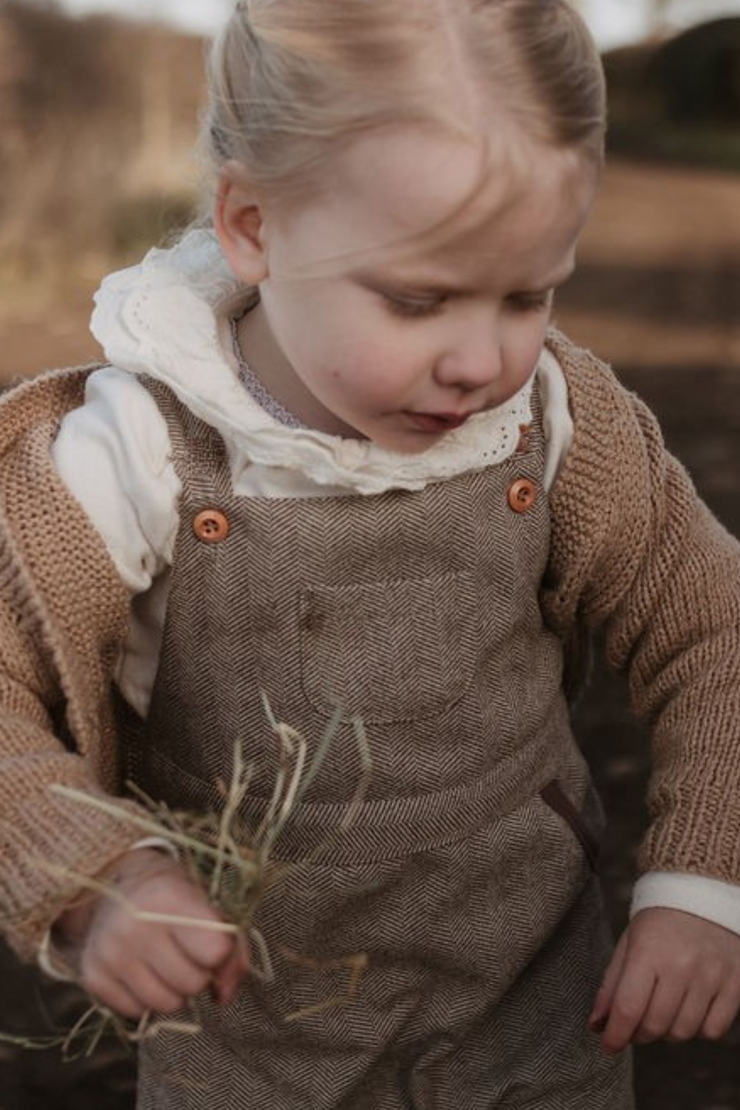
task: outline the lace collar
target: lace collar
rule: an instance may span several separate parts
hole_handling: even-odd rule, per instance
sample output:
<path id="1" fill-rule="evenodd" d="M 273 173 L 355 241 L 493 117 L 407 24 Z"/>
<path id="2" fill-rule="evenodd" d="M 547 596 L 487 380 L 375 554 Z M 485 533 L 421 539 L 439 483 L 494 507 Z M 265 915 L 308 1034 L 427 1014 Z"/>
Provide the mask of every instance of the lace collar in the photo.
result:
<path id="1" fill-rule="evenodd" d="M 230 319 L 256 295 L 233 278 L 212 231 L 195 229 L 171 249 L 151 251 L 140 264 L 107 277 L 98 292 L 91 327 L 111 364 L 135 374 L 147 374 L 167 384 L 193 413 L 220 431 L 239 466 L 262 465 L 299 470 L 317 485 L 373 494 L 395 488 L 412 490 L 465 471 L 481 469 L 506 459 L 516 450 L 520 425 L 531 421 L 531 381 L 504 405 L 474 417 L 419 456 L 394 453 L 369 441 L 345 439 L 306 428 L 285 427 L 263 409 L 242 385 L 231 346 Z"/>

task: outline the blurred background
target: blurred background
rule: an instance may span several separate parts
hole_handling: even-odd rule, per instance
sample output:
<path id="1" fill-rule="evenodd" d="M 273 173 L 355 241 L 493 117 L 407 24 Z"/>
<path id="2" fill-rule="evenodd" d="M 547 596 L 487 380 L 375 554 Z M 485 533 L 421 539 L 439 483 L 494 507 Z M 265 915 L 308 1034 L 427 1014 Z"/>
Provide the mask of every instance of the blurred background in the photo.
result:
<path id="1" fill-rule="evenodd" d="M 610 97 L 609 161 L 603 189 L 582 243 L 579 270 L 560 295 L 555 319 L 571 336 L 611 362 L 626 385 L 641 394 L 662 420 L 668 444 L 688 467 L 702 495 L 729 529 L 740 536 L 740 0 L 581 0 L 579 5 L 603 52 Z M 199 167 L 191 155 L 202 97 L 205 41 L 232 7 L 228 0 L 71 0 L 0 0 L 0 387 L 39 370 L 91 360 L 99 354 L 87 328 L 92 294 L 106 272 L 134 261 L 190 219 L 199 186 Z M 605 894 L 616 930 L 626 921 L 637 840 L 646 820 L 642 804 L 650 752 L 644 732 L 630 719 L 623 684 L 596 666 L 591 691 L 578 709 L 577 729 L 604 795 L 610 821 L 603 866 Z M 58 1054 L 21 1051 L 0 1043 L 0 1110 L 132 1110 L 135 1064 L 115 1043 L 99 1048 L 90 1060 L 60 1065 Z M 636 1052 L 638 1110 L 740 1110 L 740 1027 L 736 1026 L 721 1044 L 653 1045 Z M 80 1001 L 68 989 L 50 989 L 0 950 L 0 1032 L 36 1035 L 70 1023 Z"/>
<path id="2" fill-rule="evenodd" d="M 0 382 L 46 367 L 87 359 L 96 352 L 86 328 L 91 295 L 104 272 L 138 259 L 145 249 L 188 220 L 199 183 L 199 168 L 191 153 L 203 91 L 204 34 L 220 25 L 230 6 L 228 0 L 25 0 L 0 1 Z M 580 272 L 560 301 L 561 320 L 577 337 L 620 365 L 647 358 L 672 365 L 706 357 L 714 364 L 738 364 L 739 236 L 738 177 L 740 170 L 740 0 L 578 0 L 603 50 L 610 87 L 610 163 L 601 200 L 583 243 Z"/>

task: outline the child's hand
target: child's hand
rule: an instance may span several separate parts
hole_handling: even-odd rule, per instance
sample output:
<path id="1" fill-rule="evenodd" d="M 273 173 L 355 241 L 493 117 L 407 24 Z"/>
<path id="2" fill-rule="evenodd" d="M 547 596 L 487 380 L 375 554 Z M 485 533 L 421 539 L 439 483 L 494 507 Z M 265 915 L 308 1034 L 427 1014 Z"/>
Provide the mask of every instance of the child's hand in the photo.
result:
<path id="1" fill-rule="evenodd" d="M 149 1010 L 169 1013 L 178 1010 L 209 985 L 222 1005 L 233 1000 L 248 969 L 247 947 L 243 937 L 199 927 L 140 920 L 132 910 L 212 921 L 221 920 L 202 890 L 189 880 L 178 863 L 161 851 L 145 848 L 131 851 L 98 879 L 103 883 L 113 883 L 116 890 L 128 900 L 126 905 L 103 894 L 63 913 L 55 926 L 55 934 L 74 956 L 82 985 L 106 1006 L 127 1017 L 137 1019 Z"/>
<path id="2" fill-rule="evenodd" d="M 718 925 L 689 913 L 665 908 L 651 908 L 639 912 L 622 935 L 606 973 L 589 1021 L 589 1028 L 602 1034 L 602 1048 L 611 1053 L 622 1051 L 629 1043 L 644 1044 L 660 1039 L 683 1041 L 696 1037 L 716 1039 L 725 1033 L 734 1019 L 740 1005 L 740 937 Z"/>

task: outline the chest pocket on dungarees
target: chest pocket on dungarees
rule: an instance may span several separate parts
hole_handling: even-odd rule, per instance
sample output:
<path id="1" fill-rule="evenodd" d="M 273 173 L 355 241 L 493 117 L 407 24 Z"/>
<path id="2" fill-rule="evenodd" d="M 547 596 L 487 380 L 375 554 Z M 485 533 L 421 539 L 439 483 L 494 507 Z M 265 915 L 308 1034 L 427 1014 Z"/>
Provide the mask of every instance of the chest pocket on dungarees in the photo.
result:
<path id="1" fill-rule="evenodd" d="M 462 697 L 474 676 L 478 644 L 477 611 L 472 575 L 452 572 L 419 579 L 402 579 L 349 586 L 312 588 L 301 592 L 300 605 L 301 668 L 304 691 L 310 703 L 324 714 L 339 704 L 344 708 L 345 719 L 359 713 L 368 724 L 436 718 Z"/>

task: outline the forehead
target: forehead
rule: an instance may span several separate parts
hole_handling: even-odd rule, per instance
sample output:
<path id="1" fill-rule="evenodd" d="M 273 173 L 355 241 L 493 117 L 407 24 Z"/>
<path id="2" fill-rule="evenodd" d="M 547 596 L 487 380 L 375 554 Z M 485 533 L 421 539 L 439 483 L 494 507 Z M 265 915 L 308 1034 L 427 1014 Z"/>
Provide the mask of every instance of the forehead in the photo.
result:
<path id="1" fill-rule="evenodd" d="M 343 198 L 347 206 L 397 236 L 418 237 L 431 232 L 441 223 L 465 225 L 509 204 L 512 171 L 508 157 L 496 157 L 489 151 L 488 143 L 419 129 L 392 129 L 368 135 L 348 148 L 337 162 L 337 172 L 331 192 L 336 199 Z"/>
<path id="2" fill-rule="evenodd" d="M 388 128 L 358 138 L 333 159 L 319 198 L 297 213 L 293 245 L 304 263 L 332 269 L 342 260 L 363 265 L 386 262 L 401 264 L 463 257 L 483 262 L 493 254 L 523 259 L 548 247 L 553 258 L 574 244 L 595 192 L 595 174 L 584 156 L 527 141 L 507 130 L 512 125 L 501 119 L 486 137 L 474 139 L 419 126 Z"/>

